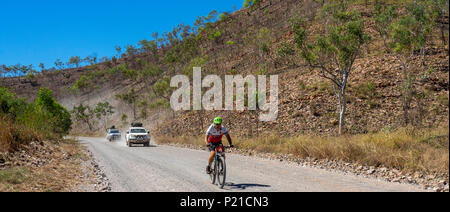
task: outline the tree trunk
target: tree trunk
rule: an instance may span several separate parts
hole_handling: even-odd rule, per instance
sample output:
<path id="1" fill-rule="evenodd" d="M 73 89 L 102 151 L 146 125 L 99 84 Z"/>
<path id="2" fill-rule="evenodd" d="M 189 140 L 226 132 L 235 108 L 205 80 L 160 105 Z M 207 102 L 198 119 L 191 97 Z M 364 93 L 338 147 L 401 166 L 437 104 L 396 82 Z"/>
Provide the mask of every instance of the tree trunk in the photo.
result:
<path id="1" fill-rule="evenodd" d="M 384 46 L 385 48 L 388 52 L 389 54 L 391 52 L 389 47 L 387 43 L 387 39 L 385 33 L 383 36 L 382 34 Z"/>
<path id="2" fill-rule="evenodd" d="M 104 124 L 105 126 L 105 130 L 106 132 L 108 128 L 107 125 L 107 116 L 105 116 Z"/>
<path id="3" fill-rule="evenodd" d="M 247 122 L 248 130 L 248 138 L 250 138 L 252 133 L 251 132 L 251 126 L 250 121 L 251 123 L 251 114 L 252 113 L 248 112 L 248 118 Z"/>
<path id="4" fill-rule="evenodd" d="M 88 126 L 90 131 L 94 131 L 93 130 L 92 124 L 88 121 L 90 120 L 85 120 L 85 122 L 86 122 Z"/>
<path id="5" fill-rule="evenodd" d="M 440 28 L 441 34 L 441 38 L 444 46 L 445 45 L 446 45 L 445 33 L 444 24 L 441 24 Z"/>
<path id="6" fill-rule="evenodd" d="M 401 62 L 403 70 L 402 71 L 402 75 L 403 75 L 401 92 L 402 94 L 402 102 L 403 116 L 404 126 L 407 126 L 410 122 L 409 118 L 410 102 L 410 96 L 409 79 L 408 66 L 407 68 L 408 59 L 402 57 Z"/>
<path id="7" fill-rule="evenodd" d="M 344 73 L 342 84 L 338 91 L 339 105 L 339 127 L 338 131 L 339 135 L 343 135 L 345 130 L 344 128 L 345 122 L 346 103 L 346 85 L 348 77 L 349 71 L 346 71 L 346 73 Z"/>
<path id="8" fill-rule="evenodd" d="M 201 110 L 197 112 L 199 118 L 200 126 L 201 129 L 200 130 L 201 133 L 204 129 L 203 116 L 204 118 L 203 113 L 203 111 Z"/>
<path id="9" fill-rule="evenodd" d="M 339 105 L 340 110 L 339 111 L 339 135 L 342 135 L 344 132 L 344 128 L 343 130 L 345 119 L 346 104 L 345 100 L 346 98 L 344 93 L 342 97 L 342 102 L 340 102 L 340 107 Z"/>
<path id="10" fill-rule="evenodd" d="M 133 103 L 133 116 L 135 122 L 136 120 L 136 103 Z"/>
<path id="11" fill-rule="evenodd" d="M 259 137 L 259 119 L 258 112 L 256 112 L 255 114 L 256 116 L 256 120 L 255 118 L 256 124 L 256 137 Z"/>

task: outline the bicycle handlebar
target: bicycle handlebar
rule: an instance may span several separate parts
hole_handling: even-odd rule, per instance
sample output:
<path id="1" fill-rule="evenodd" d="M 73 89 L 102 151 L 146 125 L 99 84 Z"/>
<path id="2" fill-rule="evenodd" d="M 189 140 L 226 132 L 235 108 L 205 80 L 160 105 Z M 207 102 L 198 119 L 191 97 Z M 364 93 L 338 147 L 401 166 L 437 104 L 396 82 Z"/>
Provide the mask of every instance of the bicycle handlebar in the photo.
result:
<path id="1" fill-rule="evenodd" d="M 222 146 L 226 149 L 234 148 L 234 144 L 233 147 L 229 146 Z M 206 146 L 206 147 L 210 147 L 210 144 L 209 144 L 207 145 Z"/>

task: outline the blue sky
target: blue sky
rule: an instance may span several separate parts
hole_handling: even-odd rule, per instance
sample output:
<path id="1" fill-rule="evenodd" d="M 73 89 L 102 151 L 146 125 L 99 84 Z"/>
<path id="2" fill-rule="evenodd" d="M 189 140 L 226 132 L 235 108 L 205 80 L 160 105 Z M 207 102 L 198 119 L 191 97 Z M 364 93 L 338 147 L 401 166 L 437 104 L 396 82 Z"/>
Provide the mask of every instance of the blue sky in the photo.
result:
<path id="1" fill-rule="evenodd" d="M 0 9 L 0 64 L 12 65 L 19 63 L 26 65 L 33 64 L 36 70 L 39 63 L 43 62 L 47 68 L 53 67 L 56 59 L 60 58 L 63 62 L 67 62 L 70 56 L 79 56 L 83 58 L 94 53 L 100 58 L 104 56 L 110 57 L 115 55 L 115 46 L 125 46 L 129 44 L 136 45 L 140 39 L 151 40 L 152 31 L 162 33 L 171 29 L 181 23 L 191 25 L 198 16 L 204 16 L 214 9 L 220 12 L 242 8 L 243 0 L 230 0 L 222 1 L 200 0 L 147 1 L 141 0 L 59 0 L 1 0 Z"/>

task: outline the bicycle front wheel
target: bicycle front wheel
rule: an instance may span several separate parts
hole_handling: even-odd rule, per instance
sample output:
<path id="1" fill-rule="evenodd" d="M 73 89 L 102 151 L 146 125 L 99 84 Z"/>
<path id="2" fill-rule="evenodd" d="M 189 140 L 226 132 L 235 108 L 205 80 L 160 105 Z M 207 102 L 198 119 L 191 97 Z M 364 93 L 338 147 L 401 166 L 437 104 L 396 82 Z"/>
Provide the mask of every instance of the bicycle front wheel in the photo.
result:
<path id="1" fill-rule="evenodd" d="M 217 177 L 218 183 L 221 189 L 222 188 L 223 188 L 225 184 L 226 178 L 226 166 L 225 159 L 222 157 L 220 157 L 217 164 Z"/>
<path id="2" fill-rule="evenodd" d="M 210 179 L 212 184 L 215 184 L 216 180 L 217 167 L 217 163 L 215 162 L 210 174 L 208 175 L 210 175 Z"/>

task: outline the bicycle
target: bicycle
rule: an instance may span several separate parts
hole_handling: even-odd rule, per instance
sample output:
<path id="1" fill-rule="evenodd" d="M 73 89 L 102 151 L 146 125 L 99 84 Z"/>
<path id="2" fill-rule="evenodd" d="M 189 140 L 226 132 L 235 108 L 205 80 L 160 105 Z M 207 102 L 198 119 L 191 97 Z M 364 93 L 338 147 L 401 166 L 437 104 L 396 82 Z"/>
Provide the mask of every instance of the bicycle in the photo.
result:
<path id="1" fill-rule="evenodd" d="M 225 149 L 231 148 L 232 147 L 220 145 L 215 148 L 215 156 L 213 169 L 211 171 L 209 175 L 210 175 L 211 183 L 214 184 L 216 183 L 216 179 L 217 177 L 217 182 L 219 187 L 222 189 L 224 188 L 226 177 L 226 164 L 224 156 L 223 158 L 223 153 Z"/>

